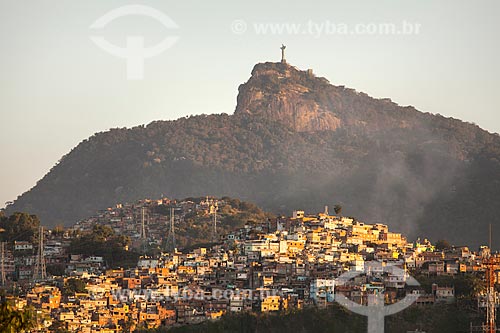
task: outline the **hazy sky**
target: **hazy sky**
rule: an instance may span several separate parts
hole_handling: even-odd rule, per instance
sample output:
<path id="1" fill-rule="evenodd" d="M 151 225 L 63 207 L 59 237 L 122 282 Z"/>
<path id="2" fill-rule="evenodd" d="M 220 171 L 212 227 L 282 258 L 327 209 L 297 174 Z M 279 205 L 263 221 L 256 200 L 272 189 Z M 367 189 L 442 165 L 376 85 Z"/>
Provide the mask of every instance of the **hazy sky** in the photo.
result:
<path id="1" fill-rule="evenodd" d="M 254 64 L 265 61 L 279 61 L 281 43 L 285 43 L 288 62 L 302 69 L 313 68 L 316 74 L 328 78 L 333 84 L 351 87 L 378 98 L 388 97 L 401 105 L 412 105 L 422 111 L 441 114 L 476 123 L 489 131 L 500 132 L 500 110 L 497 103 L 500 72 L 499 58 L 500 1 L 490 1 L 380 1 L 258 1 L 196 1 L 0 0 L 0 149 L 2 153 L 0 181 L 0 206 L 32 187 L 64 155 L 84 139 L 95 133 L 115 127 L 127 127 L 199 113 L 232 113 L 235 107 L 238 85 L 247 80 Z M 143 80 L 127 80 L 126 61 L 108 54 L 89 39 L 90 35 L 101 35 L 112 44 L 124 48 L 128 36 L 144 36 L 146 46 L 152 46 L 169 36 L 179 37 L 174 45 L 155 57 L 145 60 Z M 176 23 L 177 29 L 166 27 L 153 18 L 141 16 L 120 17 L 96 32 L 88 27 L 109 11 L 128 4 L 141 4 L 160 10 Z M 390 23 L 399 33 L 382 33 L 378 25 Z M 417 29 L 419 33 L 409 33 L 408 26 Z"/>

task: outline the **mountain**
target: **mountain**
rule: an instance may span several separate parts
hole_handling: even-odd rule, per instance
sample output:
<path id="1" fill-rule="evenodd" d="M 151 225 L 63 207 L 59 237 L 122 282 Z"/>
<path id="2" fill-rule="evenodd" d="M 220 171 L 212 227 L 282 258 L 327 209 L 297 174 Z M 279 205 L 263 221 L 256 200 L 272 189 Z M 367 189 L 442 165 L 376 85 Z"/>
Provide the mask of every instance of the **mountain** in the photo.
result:
<path id="1" fill-rule="evenodd" d="M 252 201 L 273 212 L 289 214 L 294 209 L 303 209 L 309 212 L 323 211 L 324 205 L 342 204 L 344 215 L 351 215 L 367 222 L 381 222 L 412 237 L 429 237 L 433 240 L 444 238 L 455 244 L 477 246 L 486 242 L 488 223 L 497 224 L 500 213 L 500 137 L 483 130 L 476 125 L 445 117 L 421 112 L 410 106 L 402 107 L 388 99 L 376 99 L 352 89 L 332 85 L 324 78 L 316 77 L 310 70 L 302 71 L 285 63 L 263 63 L 255 65 L 249 80 L 240 86 L 235 114 L 199 115 L 171 121 L 155 121 L 146 126 L 118 129 L 96 134 L 78 145 L 30 190 L 19 197 L 6 211 L 26 211 L 39 215 L 45 225 L 70 224 L 118 202 L 131 202 L 139 198 L 160 196 L 181 197 L 211 195 L 221 196 L 226 195 Z M 494 238 L 500 239 L 500 230 L 494 227 Z"/>

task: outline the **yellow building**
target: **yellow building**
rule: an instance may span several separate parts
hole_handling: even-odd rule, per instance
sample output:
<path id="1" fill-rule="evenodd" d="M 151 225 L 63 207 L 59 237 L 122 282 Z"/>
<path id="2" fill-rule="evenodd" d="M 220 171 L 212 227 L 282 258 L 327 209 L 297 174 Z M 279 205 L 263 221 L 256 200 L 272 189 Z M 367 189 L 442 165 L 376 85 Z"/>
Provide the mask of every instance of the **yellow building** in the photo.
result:
<path id="1" fill-rule="evenodd" d="M 299 241 L 291 240 L 287 240 L 287 248 L 288 252 L 295 253 L 302 252 L 304 248 L 305 245 L 305 241 Z"/>
<path id="2" fill-rule="evenodd" d="M 264 312 L 275 311 L 279 311 L 280 309 L 280 296 L 267 296 L 261 303 L 261 311 Z"/>

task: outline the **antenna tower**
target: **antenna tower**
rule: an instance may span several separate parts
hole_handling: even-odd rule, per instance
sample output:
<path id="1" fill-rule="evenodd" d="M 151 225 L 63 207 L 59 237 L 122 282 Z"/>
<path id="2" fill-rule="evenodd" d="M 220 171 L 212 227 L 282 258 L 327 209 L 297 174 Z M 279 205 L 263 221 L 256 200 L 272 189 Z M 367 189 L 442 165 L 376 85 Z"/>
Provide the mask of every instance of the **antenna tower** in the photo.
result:
<path id="1" fill-rule="evenodd" d="M 36 279 L 40 280 L 44 280 L 46 277 L 46 268 L 44 250 L 44 230 L 43 226 L 40 226 L 39 231 L 39 243 L 37 259 L 35 268 L 34 277 Z"/>
<path id="2" fill-rule="evenodd" d="M 218 239 L 217 234 L 217 217 L 218 203 L 215 199 L 213 206 L 213 230 L 212 239 L 215 243 Z"/>
<path id="3" fill-rule="evenodd" d="M 489 227 L 489 252 L 486 257 L 484 261 L 486 268 L 485 274 L 487 289 L 487 293 L 486 295 L 487 299 L 486 322 L 483 326 L 483 331 L 487 333 L 493 333 L 497 332 L 496 321 L 496 315 L 497 295 L 495 289 L 495 268 L 498 262 L 497 262 L 496 258 L 492 256 L 492 227 L 490 222 Z"/>
<path id="4" fill-rule="evenodd" d="M 6 279 L 5 268 L 5 242 L 2 241 L 0 244 L 1 244 L 1 285 L 4 286 L 5 284 Z"/>
<path id="5" fill-rule="evenodd" d="M 174 207 L 170 207 L 170 222 L 166 246 L 167 250 L 171 250 L 172 251 L 176 248 L 175 233 L 175 218 L 174 211 L 175 211 Z"/>
<path id="6" fill-rule="evenodd" d="M 141 237 L 142 239 L 146 239 L 146 235 L 145 218 L 145 208 L 147 207 L 141 207 Z"/>

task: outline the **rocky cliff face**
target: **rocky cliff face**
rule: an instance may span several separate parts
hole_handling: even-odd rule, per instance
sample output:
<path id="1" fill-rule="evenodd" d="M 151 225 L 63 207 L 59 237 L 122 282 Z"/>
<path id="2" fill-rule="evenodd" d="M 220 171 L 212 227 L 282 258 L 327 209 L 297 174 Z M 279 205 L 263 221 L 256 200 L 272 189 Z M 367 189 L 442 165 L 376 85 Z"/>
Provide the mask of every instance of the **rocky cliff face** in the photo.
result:
<path id="1" fill-rule="evenodd" d="M 278 121 L 296 131 L 303 132 L 335 130 L 341 127 L 358 127 L 370 131 L 392 128 L 404 128 L 410 126 L 418 126 L 425 117 L 411 107 L 403 108 L 394 103 L 389 99 L 374 99 L 363 93 L 341 86 L 332 86 L 327 79 L 315 76 L 311 70 L 302 71 L 286 63 L 261 63 L 254 67 L 251 78 L 239 87 L 238 101 L 235 114 L 248 114 L 262 117 L 269 120 Z M 402 114 L 405 118 L 398 117 Z"/>
<path id="2" fill-rule="evenodd" d="M 334 130 L 340 126 L 341 121 L 335 114 L 318 103 L 311 92 L 315 84 L 319 83 L 326 86 L 325 82 L 321 81 L 306 72 L 300 71 L 290 65 L 282 63 L 266 63 L 256 65 L 248 82 L 240 86 L 237 106 L 235 114 L 245 113 L 260 116 L 284 124 L 297 131 L 315 131 Z"/>

